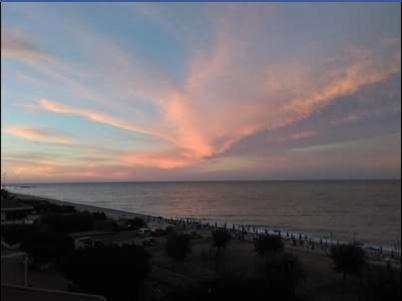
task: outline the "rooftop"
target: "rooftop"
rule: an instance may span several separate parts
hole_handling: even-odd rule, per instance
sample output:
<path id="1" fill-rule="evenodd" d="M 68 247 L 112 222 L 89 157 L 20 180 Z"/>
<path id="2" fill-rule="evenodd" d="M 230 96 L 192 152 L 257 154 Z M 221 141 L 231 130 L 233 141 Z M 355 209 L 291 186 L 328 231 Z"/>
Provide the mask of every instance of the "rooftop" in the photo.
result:
<path id="1" fill-rule="evenodd" d="M 62 301 L 106 301 L 106 298 L 100 296 L 84 294 L 80 294 L 62 291 L 50 290 L 45 289 L 29 288 L 21 286 L 3 285 L 1 287 L 1 300 L 4 301 L 55 301 L 53 300 Z"/>

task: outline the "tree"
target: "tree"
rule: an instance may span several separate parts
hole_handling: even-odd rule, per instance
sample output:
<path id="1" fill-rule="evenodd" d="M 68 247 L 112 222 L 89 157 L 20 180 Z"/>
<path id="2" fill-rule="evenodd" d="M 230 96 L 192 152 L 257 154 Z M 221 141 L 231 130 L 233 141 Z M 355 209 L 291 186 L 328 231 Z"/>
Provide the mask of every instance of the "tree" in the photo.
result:
<path id="1" fill-rule="evenodd" d="M 139 229 L 147 226 L 146 222 L 142 219 L 142 218 L 136 217 L 135 218 L 128 220 L 127 224 L 129 228 L 136 229 L 134 230 Z"/>
<path id="2" fill-rule="evenodd" d="M 193 286 L 183 287 L 179 287 L 168 293 L 164 300 L 169 301 L 185 301 L 189 300 L 194 301 L 206 301 L 204 300 L 212 301 L 229 300 L 233 301 L 244 300 L 266 300 L 266 293 L 264 285 L 259 279 L 251 279 L 236 275 L 228 275 L 224 274 L 219 277 L 202 281 Z"/>
<path id="3" fill-rule="evenodd" d="M 282 252 L 284 248 L 284 245 L 282 240 L 280 236 L 272 235 L 260 235 L 255 239 L 254 240 L 254 246 L 256 251 L 258 255 L 263 256 L 274 253 Z"/>
<path id="4" fill-rule="evenodd" d="M 263 270 L 263 274 L 268 286 L 269 290 L 273 292 L 281 292 L 284 294 L 288 294 L 291 298 L 295 293 L 295 289 L 300 282 L 304 276 L 304 271 L 302 266 L 298 257 L 292 254 L 284 253 L 275 253 L 270 256 L 265 263 Z"/>
<path id="5" fill-rule="evenodd" d="M 19 224 L 15 224 L 17 225 L 2 225 L 1 228 L 1 235 L 7 243 L 11 245 L 15 244 L 20 243 L 33 232 L 37 231 L 38 227 L 35 225 Z"/>
<path id="6" fill-rule="evenodd" d="M 342 245 L 332 246 L 330 256 L 331 257 L 334 265 L 335 271 L 343 274 L 343 280 L 345 280 L 347 275 L 360 275 L 363 268 L 366 262 L 364 250 L 360 247 L 352 244 L 348 244 L 346 245 Z"/>
<path id="7" fill-rule="evenodd" d="M 102 217 L 98 213 L 80 212 L 63 214 L 59 213 L 54 213 L 45 215 L 39 219 L 40 224 L 47 226 L 54 231 L 58 232 L 67 233 L 87 231 L 94 229 L 94 223 Z"/>
<path id="8" fill-rule="evenodd" d="M 24 239 L 21 245 L 21 249 L 26 252 L 33 259 L 35 263 L 41 263 L 48 262 L 53 260 L 58 259 L 67 254 L 74 249 L 74 240 L 65 234 L 51 231 L 37 231 L 32 233 Z"/>
<path id="9" fill-rule="evenodd" d="M 212 231 L 213 246 L 217 248 L 219 254 L 221 249 L 226 249 L 227 244 L 228 244 L 231 239 L 231 235 L 227 230 L 223 229 L 217 229 Z"/>
<path id="10" fill-rule="evenodd" d="M 370 267 L 370 271 L 365 275 L 364 288 L 362 291 L 363 296 L 362 300 L 374 301 L 375 300 L 400 300 L 401 296 L 401 271 L 399 267 L 394 270 L 382 267 Z"/>
<path id="11" fill-rule="evenodd" d="M 166 254 L 174 260 L 177 261 L 181 261 L 185 259 L 187 255 L 191 252 L 190 239 L 190 237 L 186 234 L 172 233 L 168 238 L 165 247 Z"/>
<path id="12" fill-rule="evenodd" d="M 62 273 L 82 290 L 92 293 L 100 294 L 105 296 L 110 300 L 136 300 L 141 286 L 150 268 L 150 255 L 143 247 L 136 245 L 124 245 L 122 246 L 112 245 L 93 248 L 89 248 L 77 250 L 62 263 Z"/>

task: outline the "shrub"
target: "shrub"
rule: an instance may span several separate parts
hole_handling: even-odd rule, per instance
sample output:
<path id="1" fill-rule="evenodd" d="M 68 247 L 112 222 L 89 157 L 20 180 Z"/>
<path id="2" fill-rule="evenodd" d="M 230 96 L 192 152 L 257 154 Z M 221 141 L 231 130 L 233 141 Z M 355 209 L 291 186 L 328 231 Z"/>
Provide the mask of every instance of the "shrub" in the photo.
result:
<path id="1" fill-rule="evenodd" d="M 135 230 L 138 229 L 143 228 L 147 226 L 146 222 L 141 218 L 137 217 L 134 218 L 129 220 L 128 221 L 128 227 Z"/>
<path id="2" fill-rule="evenodd" d="M 401 273 L 400 268 L 393 270 L 386 270 L 382 268 L 376 268 L 368 274 L 365 278 L 365 286 L 363 292 L 364 300 L 370 301 L 379 300 L 387 300 L 391 301 L 395 300 L 400 300 L 401 296 Z"/>
<path id="3" fill-rule="evenodd" d="M 197 285 L 183 289 L 178 289 L 169 293 L 164 300 L 169 301 L 185 301 L 189 300 L 194 301 L 214 301 L 229 300 L 233 301 L 256 300 L 281 300 L 288 301 L 299 300 L 287 292 L 278 290 L 276 291 L 270 290 L 264 283 L 262 279 L 256 278 L 248 278 L 235 275 L 224 275 L 218 278 L 203 281 Z"/>
<path id="4" fill-rule="evenodd" d="M 8 191 L 5 189 L 1 189 L 1 198 L 4 199 L 8 199 L 10 195 Z"/>
<path id="5" fill-rule="evenodd" d="M 285 292 L 289 295 L 293 296 L 296 288 L 304 276 L 304 272 L 301 264 L 298 257 L 292 254 L 282 253 L 276 253 L 268 258 L 263 269 L 263 274 L 265 279 L 267 283 L 268 288 L 272 291 L 280 291 Z"/>
<path id="6" fill-rule="evenodd" d="M 58 259 L 70 252 L 74 247 L 74 240 L 65 234 L 51 231 L 37 231 L 32 233 L 27 237 L 23 241 L 21 247 L 22 250 L 28 253 L 29 256 L 37 263 L 46 262 Z"/>
<path id="7" fill-rule="evenodd" d="M 71 256 L 67 257 L 62 266 L 62 273 L 81 289 L 88 292 L 105 295 L 110 300 L 131 300 L 136 298 L 140 287 L 149 271 L 150 265 L 149 261 L 150 257 L 143 247 L 135 245 L 128 245 L 120 246 L 113 245 L 109 246 L 103 246 L 96 248 L 88 248 L 75 251 Z"/>
<path id="8" fill-rule="evenodd" d="M 87 211 L 84 211 L 84 213 L 91 215 L 92 218 L 96 221 L 103 221 L 107 220 L 107 217 L 105 213 L 103 212 L 93 212 L 91 213 Z"/>
<path id="9" fill-rule="evenodd" d="M 284 248 L 284 245 L 282 240 L 280 236 L 272 235 L 261 235 L 254 239 L 254 245 L 255 249 L 258 254 L 258 255 L 263 256 L 272 253 L 282 252 Z"/>
<path id="10" fill-rule="evenodd" d="M 38 200 L 30 200 L 26 202 L 30 204 L 31 204 L 37 212 L 41 214 L 60 213 L 73 213 L 77 212 L 74 206 L 68 205 L 61 205 L 50 203 L 46 201 Z"/>
<path id="11" fill-rule="evenodd" d="M 187 255 L 191 252 L 190 239 L 188 235 L 184 234 L 172 233 L 168 238 L 165 247 L 166 254 L 174 260 L 179 261 L 181 261 L 185 259 Z"/>
<path id="12" fill-rule="evenodd" d="M 49 214 L 44 216 L 40 219 L 40 223 L 47 226 L 52 230 L 58 232 L 67 233 L 88 231 L 93 229 L 94 223 L 96 219 L 96 215 L 94 215 L 88 212 L 77 212 L 79 213 L 65 214 Z"/>
<path id="13" fill-rule="evenodd" d="M 223 248 L 224 250 L 231 239 L 231 235 L 227 230 L 223 229 L 216 229 L 218 230 L 213 230 L 212 233 L 213 246 L 219 249 L 217 250 L 219 251 Z"/>
<path id="14" fill-rule="evenodd" d="M 361 247 L 354 245 L 351 244 L 347 245 L 342 245 L 332 246 L 330 256 L 331 257 L 334 265 L 335 271 L 343 274 L 343 278 L 345 279 L 347 274 L 350 275 L 360 275 L 363 268 L 366 263 L 366 260 L 364 251 Z"/>
<path id="15" fill-rule="evenodd" d="M 20 225 L 5 225 L 1 226 L 1 235 L 3 239 L 4 237 L 5 242 L 11 245 L 15 244 L 20 243 L 33 232 L 37 231 L 38 227 L 34 225 L 28 225 L 22 224 Z"/>

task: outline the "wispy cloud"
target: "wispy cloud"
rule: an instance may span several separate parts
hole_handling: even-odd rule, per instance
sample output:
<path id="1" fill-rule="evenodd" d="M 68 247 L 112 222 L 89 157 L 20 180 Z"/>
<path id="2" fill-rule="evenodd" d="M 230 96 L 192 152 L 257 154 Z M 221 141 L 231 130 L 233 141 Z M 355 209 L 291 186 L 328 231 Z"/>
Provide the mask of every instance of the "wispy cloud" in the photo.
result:
<path id="1" fill-rule="evenodd" d="M 40 107 L 45 110 L 55 113 L 62 114 L 66 114 L 73 115 L 88 119 L 97 122 L 110 125 L 119 128 L 138 133 L 161 137 L 159 133 L 143 127 L 135 125 L 129 122 L 123 121 L 106 114 L 101 113 L 91 110 L 69 106 L 53 101 L 42 99 L 39 103 Z"/>
<path id="2" fill-rule="evenodd" d="M 74 143 L 70 137 L 64 134 L 49 130 L 37 128 L 19 127 L 9 127 L 4 129 L 4 133 L 11 135 L 29 140 L 37 142 L 57 144 L 70 145 Z"/>
<path id="3" fill-rule="evenodd" d="M 4 30 L 1 35 L 2 47 L 2 54 L 3 58 L 7 58 L 19 60 L 27 62 L 32 64 L 45 63 L 53 63 L 57 60 L 56 56 L 38 47 L 25 35 L 20 31 L 13 31 L 11 32 Z"/>
<path id="4" fill-rule="evenodd" d="M 49 47 L 52 43 L 44 43 L 47 33 L 30 36 L 26 31 L 2 31 L 3 58 L 22 62 L 34 68 L 17 70 L 19 78 L 34 88 L 35 95 L 30 104 L 26 102 L 30 94 L 22 102 L 9 101 L 30 112 L 43 113 L 44 119 L 54 117 L 50 114 L 63 115 L 67 125 L 78 120 L 67 117 L 77 117 L 99 124 L 146 136 L 148 149 L 132 148 L 139 136 L 121 132 L 125 139 L 133 139 L 128 143 L 121 143 L 116 152 L 101 151 L 94 157 L 89 150 L 92 146 L 74 142 L 72 138 L 57 132 L 29 127 L 6 127 L 5 133 L 38 142 L 59 144 L 79 149 L 83 158 L 88 158 L 88 165 L 104 162 L 133 169 L 154 168 L 162 171 L 211 168 L 210 170 L 259 168 L 260 161 L 246 159 L 253 151 L 245 144 L 254 139 L 258 139 L 259 148 L 279 150 L 286 154 L 289 149 L 302 148 L 322 136 L 329 135 L 339 127 L 358 124 L 377 112 L 389 112 L 400 99 L 400 85 L 389 90 L 393 104 L 381 110 L 384 105 L 383 97 L 369 93 L 361 96 L 376 105 L 363 104 L 330 116 L 327 128 L 321 128 L 323 121 L 316 117 L 326 110 L 343 102 L 350 104 L 364 90 L 375 85 L 381 90 L 381 84 L 400 75 L 400 38 L 388 24 L 379 24 L 377 30 L 342 32 L 346 27 L 338 28 L 332 11 L 321 8 L 324 17 L 312 15 L 304 7 L 300 7 L 301 15 L 286 19 L 292 12 L 288 7 L 252 4 L 242 6 L 234 5 L 195 5 L 190 17 L 176 18 L 184 10 L 178 3 L 172 7 L 158 6 L 119 6 L 138 16 L 121 21 L 127 31 L 114 34 L 114 27 L 104 31 L 81 16 L 63 14 L 64 30 L 65 41 L 76 45 L 72 54 L 69 47 Z M 358 24 L 363 29 L 372 11 L 355 6 L 361 12 L 359 16 L 339 10 L 347 25 Z M 268 165 L 291 163 L 284 157 L 271 153 L 273 160 L 266 160 Z M 233 154 L 243 143 L 245 152 L 241 158 Z M 323 28 L 311 27 L 307 19 L 323 24 Z M 335 145 L 347 139 L 339 132 Z M 379 22 L 388 15 L 384 13 L 372 22 Z M 331 39 L 327 38 L 327 30 L 337 34 Z M 305 127 L 298 126 L 312 120 L 316 122 Z M 380 29 L 391 33 L 384 36 L 378 33 Z M 334 22 L 325 22 L 324 16 L 333 18 Z M 152 36 L 152 39 L 140 39 L 139 36 Z M 131 32 L 133 24 L 140 25 Z M 316 147 L 325 143 L 319 140 Z M 104 137 L 110 141 L 118 138 Z M 53 167 L 55 172 L 62 167 Z"/>

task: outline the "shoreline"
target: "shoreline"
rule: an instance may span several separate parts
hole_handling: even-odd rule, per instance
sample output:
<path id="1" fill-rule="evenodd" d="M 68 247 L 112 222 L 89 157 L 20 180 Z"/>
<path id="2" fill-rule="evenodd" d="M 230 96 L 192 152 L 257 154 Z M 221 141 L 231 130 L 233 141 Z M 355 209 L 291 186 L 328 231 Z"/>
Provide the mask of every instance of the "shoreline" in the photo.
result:
<path id="1" fill-rule="evenodd" d="M 295 232 L 280 230 L 276 228 L 257 225 L 240 225 L 221 223 L 216 222 L 212 223 L 192 218 L 169 218 L 161 216 L 156 216 L 108 208 L 62 200 L 34 195 L 10 192 L 22 201 L 36 200 L 40 200 L 55 204 L 72 206 L 78 211 L 102 212 L 110 218 L 116 220 L 122 219 L 143 218 L 147 223 L 149 228 L 165 228 L 169 226 L 180 225 L 184 225 L 188 227 L 195 226 L 200 226 L 204 229 L 212 230 L 218 228 L 224 228 L 234 233 L 243 235 L 246 240 L 252 241 L 254 237 L 261 234 L 280 235 L 290 247 L 296 241 L 304 245 L 303 250 L 319 254 L 319 250 L 324 251 L 325 254 L 331 246 L 339 244 L 346 244 L 355 243 L 352 241 L 344 241 L 309 235 L 301 231 Z M 380 246 L 367 243 L 359 244 L 371 257 L 375 258 L 375 261 L 384 262 L 393 261 L 397 260 L 400 266 L 401 250 L 391 246 Z"/>
<path id="2" fill-rule="evenodd" d="M 46 201 L 53 204 L 60 205 L 66 205 L 74 207 L 78 211 L 103 212 L 105 215 L 114 220 L 140 218 L 145 219 L 149 223 L 157 223 L 153 226 L 162 226 L 166 227 L 168 223 L 166 218 L 153 216 L 139 213 L 124 211 L 125 210 L 114 209 L 85 204 L 77 203 L 69 201 L 64 201 L 56 199 L 50 198 L 34 195 L 25 194 L 10 192 L 22 201 L 37 200 L 42 201 Z"/>

